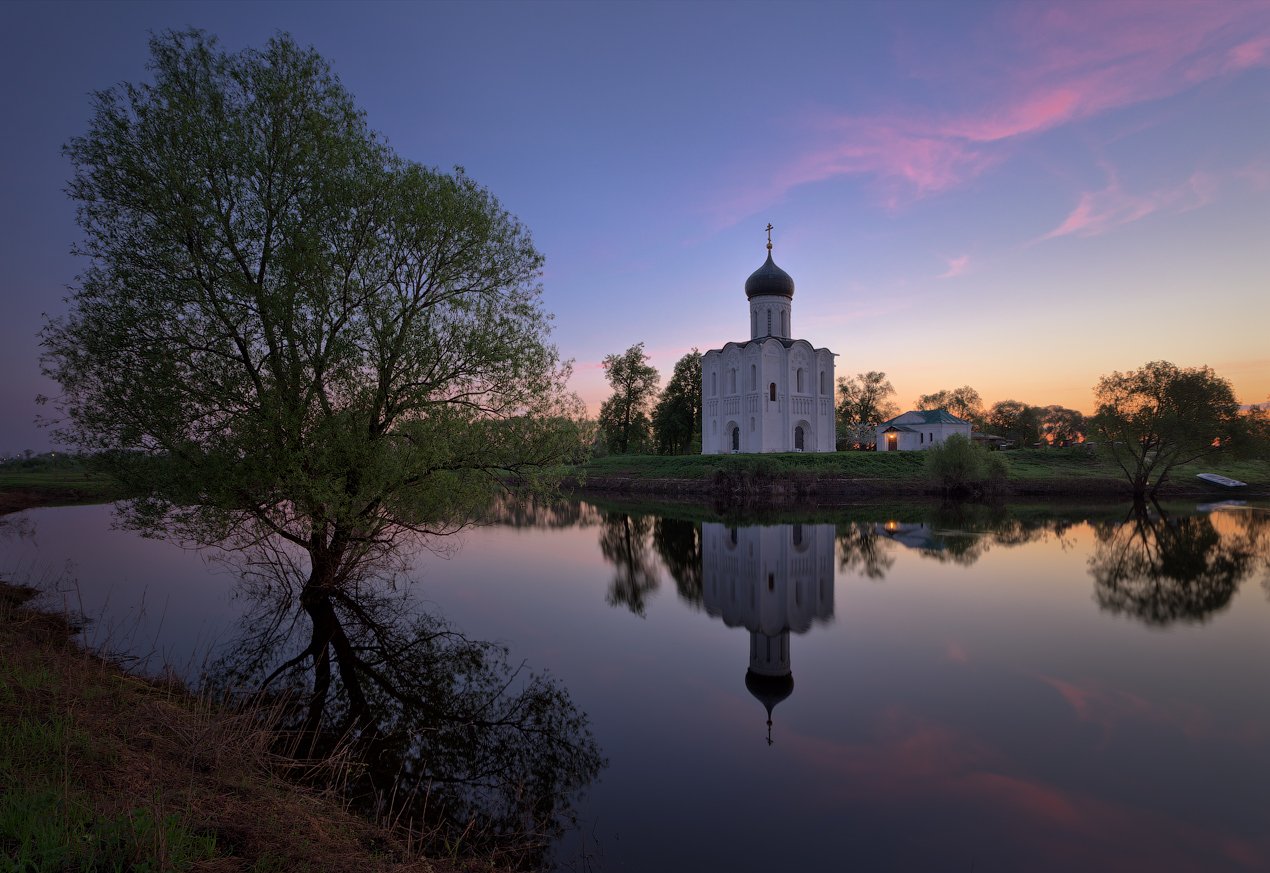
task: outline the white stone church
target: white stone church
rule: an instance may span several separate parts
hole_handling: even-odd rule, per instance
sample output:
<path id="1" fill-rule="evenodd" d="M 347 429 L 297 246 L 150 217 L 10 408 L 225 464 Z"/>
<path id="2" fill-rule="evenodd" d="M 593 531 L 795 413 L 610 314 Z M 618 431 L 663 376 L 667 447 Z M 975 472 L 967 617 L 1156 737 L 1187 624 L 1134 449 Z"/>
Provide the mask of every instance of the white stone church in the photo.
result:
<path id="1" fill-rule="evenodd" d="M 805 339 L 792 339 L 791 312 L 795 281 L 772 261 L 769 224 L 768 259 L 745 283 L 751 332 L 750 339 L 705 352 L 702 359 L 702 453 L 835 452 L 834 354 L 826 348 L 816 348 Z"/>

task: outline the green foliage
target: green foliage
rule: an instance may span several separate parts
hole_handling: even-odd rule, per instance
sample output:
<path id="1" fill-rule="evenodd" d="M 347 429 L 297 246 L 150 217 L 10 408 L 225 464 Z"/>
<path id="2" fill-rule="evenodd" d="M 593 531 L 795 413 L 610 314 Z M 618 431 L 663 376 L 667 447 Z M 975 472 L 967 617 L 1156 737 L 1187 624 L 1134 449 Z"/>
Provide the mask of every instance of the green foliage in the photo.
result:
<path id="1" fill-rule="evenodd" d="M 840 377 L 837 382 L 837 440 L 840 448 L 872 448 L 875 442 L 875 425 L 896 416 L 899 410 L 891 399 L 895 394 L 895 390 L 882 371 L 868 371 L 853 377 Z"/>
<path id="2" fill-rule="evenodd" d="M 776 476 L 790 473 L 863 478 L 894 478 L 913 479 L 922 477 L 922 460 L 919 453 L 901 452 L 794 453 L 692 455 L 674 456 L 613 456 L 592 459 L 584 469 L 587 476 L 617 476 L 643 478 L 701 479 L 713 477 L 720 472 L 738 476 L 750 475 Z"/>
<path id="3" fill-rule="evenodd" d="M 649 414 L 660 377 L 656 369 L 649 364 L 642 342 L 629 347 L 623 354 L 610 354 L 601 362 L 614 393 L 602 404 L 599 419 L 599 428 L 610 452 L 615 454 L 644 453 L 650 449 L 652 437 Z"/>
<path id="4" fill-rule="evenodd" d="M 678 454 L 699 453 L 701 449 L 702 367 L 702 354 L 694 348 L 676 363 L 671 379 L 656 406 L 652 418 L 656 447 L 659 454 Z"/>
<path id="5" fill-rule="evenodd" d="M 982 399 L 976 390 L 967 385 L 956 389 L 938 391 L 932 394 L 920 396 L 914 403 L 915 409 L 924 410 L 944 409 L 953 415 L 970 422 L 978 429 L 981 425 L 984 415 Z"/>
<path id="6" fill-rule="evenodd" d="M 1076 410 L 1066 408 L 1059 405 L 1052 405 L 1040 409 L 1040 423 L 1042 435 L 1051 446 L 1066 446 L 1077 442 L 1080 436 L 1086 432 L 1087 425 L 1084 415 Z"/>
<path id="7" fill-rule="evenodd" d="M 313 578 L 337 585 L 385 557 L 401 534 L 447 531 L 496 485 L 542 486 L 542 471 L 578 454 L 578 403 L 564 390 L 569 370 L 545 339 L 550 318 L 540 306 L 540 257 L 526 229 L 460 168 L 450 175 L 403 160 L 367 127 L 362 113 L 320 56 L 279 35 L 261 49 L 230 54 L 200 32 L 157 35 L 150 40 L 152 84 L 125 84 L 96 94 L 88 131 L 65 146 L 75 172 L 68 186 L 84 236 L 76 250 L 88 260 L 67 315 L 45 325 L 43 370 L 61 384 L 61 440 L 104 453 L 111 472 L 144 498 L 131 505 L 134 524 L 200 542 L 259 546 L 274 537 L 309 551 Z"/>
<path id="8" fill-rule="evenodd" d="M 989 493 L 994 490 L 1006 480 L 1009 474 L 1009 467 L 1003 454 L 990 452 L 960 434 L 954 434 L 941 443 L 931 447 L 923 453 L 927 475 L 948 495 L 980 494 Z"/>
<path id="9" fill-rule="evenodd" d="M 1005 400 L 994 404 L 987 413 L 984 424 L 987 431 L 1013 442 L 1017 446 L 1029 446 L 1036 442 L 1040 435 L 1042 411 L 1038 408 L 1015 400 Z"/>
<path id="10" fill-rule="evenodd" d="M 1100 446 L 1130 481 L 1135 497 L 1154 495 L 1176 466 L 1207 456 L 1248 447 L 1248 421 L 1242 416 L 1231 385 L 1208 367 L 1179 368 L 1167 361 L 1154 361 L 1126 373 L 1115 372 L 1102 378 L 1094 389 L 1098 409 L 1092 421 Z"/>

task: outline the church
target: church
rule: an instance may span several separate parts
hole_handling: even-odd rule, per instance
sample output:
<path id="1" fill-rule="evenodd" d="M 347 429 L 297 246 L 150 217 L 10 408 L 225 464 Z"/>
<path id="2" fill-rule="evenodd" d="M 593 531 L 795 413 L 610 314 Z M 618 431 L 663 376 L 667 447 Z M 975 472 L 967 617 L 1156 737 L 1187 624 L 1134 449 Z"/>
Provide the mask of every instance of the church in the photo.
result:
<path id="1" fill-rule="evenodd" d="M 834 354 L 826 348 L 815 348 L 807 339 L 792 339 L 793 279 L 773 262 L 770 224 L 768 228 L 767 261 L 746 280 L 745 289 L 749 310 L 750 338 L 742 342 L 728 342 L 720 349 L 709 350 L 702 356 L 702 453 L 835 452 Z"/>

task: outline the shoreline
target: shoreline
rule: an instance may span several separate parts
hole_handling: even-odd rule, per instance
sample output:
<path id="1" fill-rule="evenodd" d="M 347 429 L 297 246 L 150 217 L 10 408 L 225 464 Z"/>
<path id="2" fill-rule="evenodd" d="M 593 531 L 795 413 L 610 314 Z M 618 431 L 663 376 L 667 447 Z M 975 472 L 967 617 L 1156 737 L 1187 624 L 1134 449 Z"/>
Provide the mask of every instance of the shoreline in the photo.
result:
<path id="1" fill-rule="evenodd" d="M 942 499 L 944 494 L 928 480 L 912 478 L 859 478 L 794 473 L 782 476 L 739 476 L 723 474 L 700 478 L 593 475 L 564 478 L 561 489 L 571 495 L 664 497 L 674 499 L 697 499 L 711 503 L 729 502 L 782 504 L 794 501 L 811 501 L 827 503 L 884 497 L 920 497 L 926 499 Z M 1090 498 L 1131 501 L 1133 493 L 1125 481 L 1105 478 L 1074 477 L 1039 480 L 1008 480 L 990 494 L 992 500 L 1050 498 Z M 1270 487 L 1251 485 L 1228 489 L 1197 482 L 1170 482 L 1160 489 L 1159 499 L 1196 498 L 1216 501 L 1270 498 Z"/>
<path id="2" fill-rule="evenodd" d="M 11 803 L 0 836 L 0 860 L 15 852 L 35 869 L 79 868 L 84 862 L 112 869 L 148 868 L 201 870 L 312 869 L 390 873 L 457 871 L 461 866 L 414 854 L 396 832 L 347 811 L 337 796 L 284 779 L 285 764 L 274 751 L 266 712 L 227 708 L 193 693 L 175 678 L 135 676 L 85 647 L 77 637 L 76 619 L 39 602 L 40 590 L 0 577 L 0 731 L 11 754 L 0 762 L 0 778 Z"/>

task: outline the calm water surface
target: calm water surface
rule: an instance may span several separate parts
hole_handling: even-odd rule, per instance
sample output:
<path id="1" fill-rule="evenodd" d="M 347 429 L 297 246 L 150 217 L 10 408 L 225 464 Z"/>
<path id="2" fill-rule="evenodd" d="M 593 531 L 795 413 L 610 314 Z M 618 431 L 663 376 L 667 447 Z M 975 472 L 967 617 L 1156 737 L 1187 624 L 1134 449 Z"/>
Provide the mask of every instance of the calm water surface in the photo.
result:
<path id="1" fill-rule="evenodd" d="M 606 870 L 1267 870 L 1270 860 L 1270 510 L 1249 507 L 1199 511 L 1192 505 L 1135 517 L 1126 507 L 1095 510 L 856 508 L 794 524 L 732 525 L 574 506 L 502 513 L 498 523 L 466 532 L 453 556 L 418 555 L 411 573 L 419 600 L 474 637 L 500 640 L 517 660 L 557 677 L 587 714 L 609 764 L 579 805 L 583 822 L 557 849 L 562 868 Z M 96 619 L 88 634 L 153 669 L 166 662 L 193 676 L 215 648 L 231 644 L 240 612 L 233 574 L 207 556 L 112 529 L 109 506 L 34 510 L 10 519 L 0 535 L 0 574 L 35 578 Z"/>

